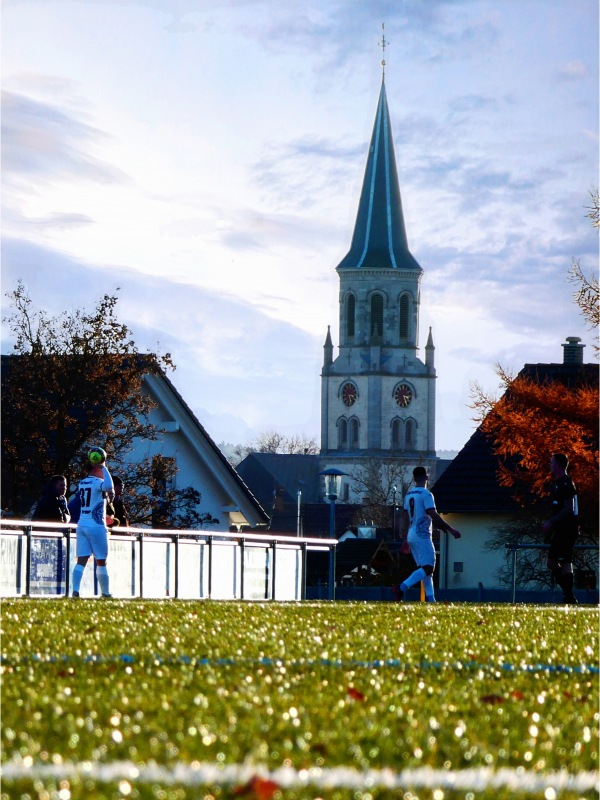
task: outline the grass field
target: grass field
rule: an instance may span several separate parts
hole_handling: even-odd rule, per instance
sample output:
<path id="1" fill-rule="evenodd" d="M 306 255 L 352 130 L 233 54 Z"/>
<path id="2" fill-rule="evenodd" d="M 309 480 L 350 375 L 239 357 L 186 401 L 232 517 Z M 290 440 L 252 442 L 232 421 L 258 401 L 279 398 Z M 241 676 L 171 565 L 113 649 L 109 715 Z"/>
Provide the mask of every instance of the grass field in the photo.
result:
<path id="1" fill-rule="evenodd" d="M 598 609 L 578 607 L 310 602 L 299 604 L 228 602 L 11 599 L 2 602 L 2 800 L 25 799 L 134 798 L 160 800 L 196 798 L 284 798 L 441 800 L 598 798 Z"/>

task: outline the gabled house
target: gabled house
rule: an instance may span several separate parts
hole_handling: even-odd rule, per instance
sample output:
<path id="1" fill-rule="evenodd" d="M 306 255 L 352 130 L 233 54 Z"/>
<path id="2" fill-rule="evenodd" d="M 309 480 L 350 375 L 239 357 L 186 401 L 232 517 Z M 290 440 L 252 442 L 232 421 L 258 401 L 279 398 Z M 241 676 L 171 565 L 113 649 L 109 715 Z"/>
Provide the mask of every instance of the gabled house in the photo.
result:
<path id="1" fill-rule="evenodd" d="M 137 441 L 129 458 L 157 455 L 175 459 L 178 467 L 177 482 L 182 486 L 192 485 L 202 493 L 201 511 L 219 519 L 219 523 L 209 528 L 214 531 L 225 531 L 233 529 L 264 527 L 268 524 L 268 515 L 260 503 L 193 413 L 181 395 L 166 375 L 144 375 L 143 386 L 157 406 L 150 412 L 150 421 L 162 432 L 156 441 Z"/>
<path id="2" fill-rule="evenodd" d="M 440 536 L 439 588 L 445 590 L 475 590 L 500 588 L 498 573 L 507 554 L 497 551 L 490 551 L 485 547 L 495 528 L 516 517 L 520 507 L 513 498 L 511 489 L 501 486 L 498 481 L 499 460 L 493 451 L 493 443 L 479 427 L 432 487 L 438 510 L 451 525 L 462 532 L 462 538 L 457 540 L 444 532 Z M 557 381 L 563 384 L 566 390 L 578 384 L 598 385 L 598 364 L 583 364 L 583 346 L 577 337 L 569 337 L 564 345 L 564 363 L 526 363 L 518 375 L 528 377 L 541 383 L 547 380 Z"/>
<path id="3" fill-rule="evenodd" d="M 147 394 L 155 404 L 149 415 L 149 421 L 160 432 L 156 440 L 136 439 L 132 449 L 126 456 L 127 461 L 133 462 L 159 455 L 174 460 L 178 470 L 175 480 L 178 487 L 191 486 L 201 493 L 201 502 L 198 508 L 199 512 L 217 519 L 218 523 L 210 525 L 210 531 L 227 531 L 232 529 L 266 527 L 269 518 L 260 503 L 212 439 L 168 377 L 162 372 L 156 375 L 149 372 L 143 377 L 142 392 Z M 12 360 L 20 356 L 2 356 L 2 377 L 6 379 Z M 3 459 L 2 470 L 3 497 L 8 479 L 4 472 L 5 466 Z M 4 444 L 7 436 L 5 428 L 2 435 Z"/>

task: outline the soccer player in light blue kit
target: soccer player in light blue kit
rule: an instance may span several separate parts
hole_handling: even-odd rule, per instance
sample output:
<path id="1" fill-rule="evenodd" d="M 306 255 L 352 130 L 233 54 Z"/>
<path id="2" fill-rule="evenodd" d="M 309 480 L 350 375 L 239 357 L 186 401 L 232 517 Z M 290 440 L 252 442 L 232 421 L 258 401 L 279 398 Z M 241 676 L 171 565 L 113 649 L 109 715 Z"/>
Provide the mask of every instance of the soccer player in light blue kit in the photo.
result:
<path id="1" fill-rule="evenodd" d="M 427 487 L 428 477 L 427 471 L 422 465 L 413 469 L 413 477 L 415 485 L 406 495 L 404 501 L 404 509 L 409 525 L 406 543 L 418 568 L 396 588 L 396 596 L 400 601 L 407 589 L 419 582 L 424 582 L 426 601 L 435 603 L 435 598 L 433 582 L 433 574 L 435 566 L 435 551 L 432 539 L 432 525 L 434 521 L 437 527 L 452 534 L 456 539 L 461 538 L 461 533 L 446 522 L 437 512 L 433 495 Z"/>
<path id="2" fill-rule="evenodd" d="M 88 559 L 93 554 L 96 561 L 96 572 L 103 598 L 110 598 L 109 579 L 106 563 L 108 552 L 108 529 L 106 523 L 106 498 L 108 493 L 114 491 L 113 481 L 110 473 L 106 466 L 106 453 L 102 448 L 94 447 L 90 452 L 99 451 L 101 458 L 100 463 L 94 464 L 90 461 L 88 476 L 80 481 L 78 488 L 81 510 L 76 532 L 76 548 L 77 562 L 72 573 L 73 597 L 78 598 L 80 586 Z"/>

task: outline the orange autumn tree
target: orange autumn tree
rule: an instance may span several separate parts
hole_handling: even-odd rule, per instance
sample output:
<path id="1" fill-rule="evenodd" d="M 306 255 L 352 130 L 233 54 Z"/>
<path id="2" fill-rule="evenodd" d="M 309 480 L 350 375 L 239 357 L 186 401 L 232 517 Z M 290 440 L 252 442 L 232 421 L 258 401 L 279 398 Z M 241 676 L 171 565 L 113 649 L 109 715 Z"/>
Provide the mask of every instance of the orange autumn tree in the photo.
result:
<path id="1" fill-rule="evenodd" d="M 549 495 L 549 461 L 553 452 L 565 452 L 570 460 L 569 471 L 577 485 L 583 522 L 589 533 L 597 535 L 598 513 L 598 416 L 599 398 L 598 385 L 584 380 L 569 386 L 559 380 L 536 380 L 529 375 L 523 374 L 513 377 L 498 364 L 496 369 L 505 392 L 499 400 L 484 392 L 478 385 L 474 385 L 472 406 L 483 431 L 489 436 L 499 460 L 498 479 L 501 484 L 511 488 L 517 501 L 524 506 L 543 502 Z"/>

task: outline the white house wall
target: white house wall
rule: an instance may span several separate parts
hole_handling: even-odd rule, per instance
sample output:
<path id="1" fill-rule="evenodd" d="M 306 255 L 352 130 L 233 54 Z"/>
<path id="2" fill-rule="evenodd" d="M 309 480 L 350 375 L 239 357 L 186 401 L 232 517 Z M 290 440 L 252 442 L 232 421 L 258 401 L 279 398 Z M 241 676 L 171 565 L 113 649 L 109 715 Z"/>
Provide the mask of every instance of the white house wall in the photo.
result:
<path id="1" fill-rule="evenodd" d="M 149 375 L 144 377 L 144 388 L 158 406 L 150 411 L 149 420 L 161 433 L 156 441 L 137 440 L 130 456 L 131 461 L 159 455 L 175 459 L 178 469 L 175 481 L 178 489 L 191 486 L 201 493 L 201 503 L 198 507 L 199 513 L 208 513 L 219 520 L 219 524 L 207 526 L 210 531 L 227 531 L 232 522 L 254 526 L 263 522 L 257 510 L 250 501 L 241 484 L 237 482 L 226 464 L 171 390 L 167 382 L 158 377 Z"/>
<path id="2" fill-rule="evenodd" d="M 468 515 L 458 514 L 443 515 L 445 520 L 462 533 L 462 539 L 455 540 L 450 534 L 441 533 L 440 582 L 440 588 L 451 589 L 477 589 L 480 582 L 486 588 L 507 588 L 500 585 L 498 573 L 505 562 L 506 554 L 502 551 L 487 551 L 484 544 L 493 536 L 495 527 L 511 519 L 510 514 L 498 514 L 492 515 L 469 513 Z M 463 572 L 455 571 L 455 563 L 463 565 Z"/>

